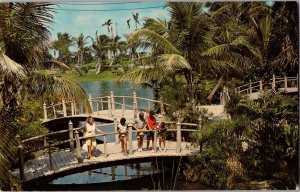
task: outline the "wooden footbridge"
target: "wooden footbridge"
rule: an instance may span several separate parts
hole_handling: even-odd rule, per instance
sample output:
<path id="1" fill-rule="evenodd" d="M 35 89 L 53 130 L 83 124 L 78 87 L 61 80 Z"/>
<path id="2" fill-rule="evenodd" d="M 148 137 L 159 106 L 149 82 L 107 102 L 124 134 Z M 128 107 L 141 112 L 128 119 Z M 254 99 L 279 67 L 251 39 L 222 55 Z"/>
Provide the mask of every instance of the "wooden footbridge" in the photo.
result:
<path id="1" fill-rule="evenodd" d="M 90 94 L 87 103 L 73 100 L 69 101 L 63 100 L 57 104 L 44 105 L 44 118 L 43 122 L 45 125 L 60 121 L 64 122 L 66 129 L 26 139 L 17 138 L 19 142 L 18 150 L 19 162 L 19 169 L 14 171 L 14 175 L 18 177 L 23 181 L 28 181 L 82 168 L 93 166 L 98 164 L 117 163 L 130 160 L 134 161 L 138 159 L 153 157 L 163 157 L 186 156 L 200 149 L 194 147 L 192 143 L 183 141 L 182 132 L 195 132 L 201 125 L 201 118 L 198 124 L 167 122 L 168 132 L 173 133 L 177 138 L 173 141 L 167 141 L 166 146 L 166 152 L 161 152 L 157 151 L 157 141 L 155 143 L 154 152 L 150 150 L 139 152 L 136 151 L 136 141 L 134 136 L 136 131 L 132 129 L 131 123 L 138 115 L 139 111 L 148 111 L 155 106 L 159 108 L 160 114 L 156 114 L 158 122 L 164 120 L 165 112 L 171 106 L 165 103 L 161 100 L 154 100 L 137 97 L 135 92 L 130 96 L 114 96 L 113 91 L 109 96 L 92 98 Z M 88 115 L 92 115 L 94 118 L 106 123 L 104 124 L 96 125 L 100 127 L 108 126 L 112 127 L 113 132 L 108 132 L 96 135 L 97 139 L 102 139 L 103 143 L 97 145 L 96 158 L 92 160 L 84 159 L 86 151 L 82 149 L 81 140 L 86 139 L 80 136 L 79 132 L 83 130 L 80 127 L 74 128 L 72 122 L 75 119 L 84 121 Z M 298 92 L 298 77 L 291 77 L 277 78 L 273 77 L 270 84 L 274 91 Z M 128 148 L 128 156 L 123 156 L 121 152 L 121 146 L 118 139 L 117 126 L 117 122 L 121 117 L 125 117 L 129 123 Z M 256 81 L 236 88 L 236 92 L 255 100 L 263 89 L 262 81 Z M 205 108 L 215 116 L 222 116 L 228 95 L 228 90 L 224 89 L 220 97 L 220 105 L 200 106 L 197 108 Z M 24 158 L 34 153 L 38 158 L 24 162 Z M 155 141 L 157 134 L 154 130 Z M 66 139 L 56 139 L 61 137 Z"/>
<path id="2" fill-rule="evenodd" d="M 128 146 L 128 155 L 124 156 L 121 152 L 121 145 L 119 142 L 117 132 L 110 132 L 103 134 L 97 134 L 96 137 L 103 139 L 103 144 L 98 144 L 96 150 L 94 159 L 86 159 L 87 151 L 85 151 L 80 143 L 80 141 L 86 138 L 79 136 L 79 132 L 83 128 L 73 128 L 72 122 L 70 122 L 67 130 L 58 131 L 22 140 L 17 135 L 17 139 L 19 143 L 18 149 L 19 163 L 19 169 L 14 171 L 13 175 L 20 178 L 24 182 L 56 175 L 64 172 L 77 170 L 84 168 L 88 169 L 93 166 L 102 164 L 102 165 L 121 163 L 124 161 L 128 162 L 129 161 L 134 162 L 137 160 L 158 157 L 167 157 L 186 156 L 199 150 L 192 143 L 182 140 L 182 132 L 194 132 L 199 125 L 198 124 L 180 123 L 168 123 L 168 132 L 173 133 L 177 136 L 175 141 L 166 141 L 165 151 L 158 151 L 157 138 L 157 132 L 154 130 L 154 148 L 140 152 L 137 151 L 137 144 L 134 138 L 136 131 L 132 129 L 132 125 L 129 123 Z M 24 158 L 32 153 L 39 154 L 37 158 L 24 163 Z M 64 140 L 56 140 L 52 139 L 63 134 L 69 134 L 69 138 Z M 115 120 L 115 123 L 96 125 L 100 127 L 110 125 L 116 127 L 117 125 Z M 67 144 L 69 148 L 61 148 L 62 144 Z M 108 142 L 109 137 L 113 138 L 111 142 Z M 191 127 L 190 129 L 182 128 L 182 126 L 187 127 Z M 144 142 L 144 149 L 146 143 Z"/>

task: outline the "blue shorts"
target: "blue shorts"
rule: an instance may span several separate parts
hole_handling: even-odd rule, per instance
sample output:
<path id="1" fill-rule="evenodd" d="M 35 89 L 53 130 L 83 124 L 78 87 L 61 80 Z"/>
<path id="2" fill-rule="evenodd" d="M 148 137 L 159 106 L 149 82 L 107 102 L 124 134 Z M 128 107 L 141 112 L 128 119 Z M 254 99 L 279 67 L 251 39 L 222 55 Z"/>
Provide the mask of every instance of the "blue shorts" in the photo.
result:
<path id="1" fill-rule="evenodd" d="M 154 140 L 154 132 L 152 130 L 151 132 L 147 132 L 147 140 L 151 140 L 149 139 Z"/>

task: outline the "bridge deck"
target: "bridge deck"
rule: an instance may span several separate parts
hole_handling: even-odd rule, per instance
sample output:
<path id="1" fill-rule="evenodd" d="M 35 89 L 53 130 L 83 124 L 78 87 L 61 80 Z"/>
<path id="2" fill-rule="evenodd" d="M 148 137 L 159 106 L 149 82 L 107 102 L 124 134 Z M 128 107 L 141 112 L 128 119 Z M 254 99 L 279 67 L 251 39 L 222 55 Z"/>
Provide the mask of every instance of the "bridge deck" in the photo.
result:
<path id="1" fill-rule="evenodd" d="M 188 142 L 181 142 L 181 152 L 179 153 L 176 152 L 176 142 L 172 141 L 166 141 L 166 152 L 159 152 L 154 153 L 150 151 L 137 152 L 136 149 L 137 144 L 136 141 L 133 141 L 133 154 L 125 156 L 121 154 L 121 144 L 111 143 L 107 143 L 107 148 L 108 156 L 109 157 L 105 158 L 101 151 L 104 151 L 104 144 L 98 144 L 95 153 L 95 160 L 90 160 L 85 158 L 83 163 L 79 164 L 76 158 L 76 152 L 71 152 L 68 150 L 59 150 L 51 153 L 52 161 L 52 165 L 53 171 L 50 167 L 49 156 L 47 152 L 46 152 L 37 158 L 33 160 L 28 161 L 25 165 L 24 169 L 25 177 L 25 181 L 36 179 L 41 177 L 48 176 L 63 172 L 77 168 L 83 167 L 87 167 L 91 165 L 106 162 L 110 162 L 141 158 L 152 157 L 167 157 L 182 156 L 186 156 L 198 150 L 190 145 L 192 144 Z M 19 178 L 19 170 L 14 170 L 13 175 Z M 87 154 L 85 150 L 82 154 Z M 145 147 L 146 142 L 143 146 Z"/>

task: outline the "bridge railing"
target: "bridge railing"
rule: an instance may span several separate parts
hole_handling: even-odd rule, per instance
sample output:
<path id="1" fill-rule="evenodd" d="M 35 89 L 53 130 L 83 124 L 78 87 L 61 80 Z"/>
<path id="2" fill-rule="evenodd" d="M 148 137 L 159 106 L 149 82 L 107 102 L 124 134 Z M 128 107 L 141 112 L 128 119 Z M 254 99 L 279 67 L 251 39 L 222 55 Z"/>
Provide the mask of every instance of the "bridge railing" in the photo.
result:
<path id="1" fill-rule="evenodd" d="M 288 77 L 284 76 L 283 78 L 281 77 L 275 77 L 275 75 L 274 74 L 270 80 L 269 79 L 269 84 L 272 89 L 276 89 L 287 91 L 289 87 L 290 88 L 297 88 L 298 86 L 298 73 L 296 77 Z M 262 80 L 258 81 L 252 82 L 251 81 L 248 83 L 238 87 L 235 90 L 236 92 L 242 95 L 247 95 L 263 90 L 263 85 Z"/>
<path id="2" fill-rule="evenodd" d="M 91 112 L 93 112 L 99 115 L 100 111 L 107 110 L 108 117 L 113 117 L 117 109 L 121 109 L 123 118 L 126 110 L 133 110 L 133 117 L 138 116 L 138 111 L 145 110 L 143 111 L 148 111 L 153 108 L 155 104 L 160 106 L 161 114 L 165 114 L 166 107 L 171 106 L 163 102 L 162 98 L 159 100 L 155 100 L 139 97 L 138 97 L 134 91 L 132 96 L 115 96 L 112 90 L 109 96 L 96 97 L 92 98 L 90 94 L 88 100 L 91 110 L 89 112 L 85 106 L 84 108 L 83 102 L 76 102 L 73 100 L 69 101 L 65 101 L 63 98 L 62 101 L 56 104 L 51 104 L 48 106 L 44 103 L 43 107 L 44 109 L 44 122 L 50 119 L 54 119 L 59 117 L 63 117 L 72 116 L 80 114 L 88 114 Z"/>
<path id="3" fill-rule="evenodd" d="M 63 144 L 69 144 L 70 148 L 70 151 L 74 152 L 75 147 L 76 149 L 76 156 L 78 163 L 82 163 L 83 159 L 81 150 L 80 141 L 85 139 L 89 137 L 79 137 L 79 130 L 84 128 L 73 128 L 72 122 L 70 121 L 68 126 L 68 130 L 63 130 L 37 136 L 21 140 L 20 136 L 17 136 L 18 146 L 18 153 L 19 167 L 20 179 L 23 180 L 25 179 L 24 170 L 24 156 L 33 152 L 44 150 L 48 153 L 50 165 L 50 169 L 53 170 L 53 165 L 52 154 L 54 149 L 57 148 Z M 176 152 L 179 153 L 181 152 L 182 132 L 194 132 L 198 130 L 194 128 L 201 128 L 201 122 L 199 126 L 199 124 L 184 123 L 176 122 L 176 129 L 167 129 L 168 132 L 176 132 L 176 141 L 177 143 Z M 118 140 L 117 123 L 116 118 L 114 118 L 114 123 L 97 125 L 102 126 L 114 125 L 114 131 L 103 134 L 96 134 L 95 137 L 103 137 L 104 144 L 103 142 L 104 148 L 103 155 L 106 159 L 109 154 L 107 150 L 108 136 L 111 135 L 115 136 L 114 142 L 118 144 Z M 133 136 L 137 131 L 133 129 L 132 125 L 130 123 L 128 126 L 128 147 L 129 155 L 133 155 Z M 157 153 L 157 134 L 156 130 L 143 130 L 143 132 L 154 132 L 154 152 Z M 69 133 L 69 138 L 62 140 L 56 140 L 56 141 L 49 139 L 53 136 L 57 137 L 57 136 L 68 133 Z M 182 129 L 182 126 L 188 126 L 195 127 L 192 129 Z M 175 124 L 175 122 L 166 122 L 166 124 Z M 165 145 L 166 149 L 169 148 Z M 36 146 L 33 149 L 32 146 Z M 76 143 L 74 146 L 74 141 Z"/>

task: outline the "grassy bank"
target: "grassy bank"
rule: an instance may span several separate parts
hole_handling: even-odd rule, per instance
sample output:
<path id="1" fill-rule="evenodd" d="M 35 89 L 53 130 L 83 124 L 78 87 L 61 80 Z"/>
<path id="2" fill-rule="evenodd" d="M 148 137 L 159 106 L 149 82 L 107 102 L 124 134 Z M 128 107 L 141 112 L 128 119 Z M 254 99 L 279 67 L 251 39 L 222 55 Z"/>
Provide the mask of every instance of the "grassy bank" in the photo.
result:
<path id="1" fill-rule="evenodd" d="M 75 81 L 110 81 L 115 80 L 119 77 L 110 71 L 105 71 L 97 75 L 96 76 L 95 71 L 89 71 L 89 72 L 81 76 L 77 73 L 66 73 L 58 72 L 57 75 L 61 76 L 68 79 Z"/>

